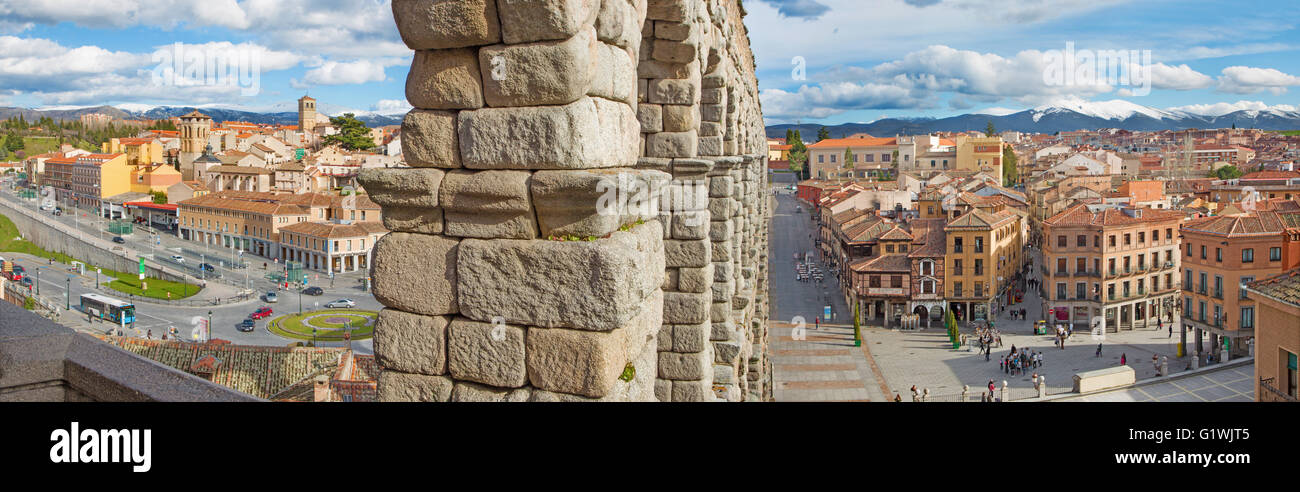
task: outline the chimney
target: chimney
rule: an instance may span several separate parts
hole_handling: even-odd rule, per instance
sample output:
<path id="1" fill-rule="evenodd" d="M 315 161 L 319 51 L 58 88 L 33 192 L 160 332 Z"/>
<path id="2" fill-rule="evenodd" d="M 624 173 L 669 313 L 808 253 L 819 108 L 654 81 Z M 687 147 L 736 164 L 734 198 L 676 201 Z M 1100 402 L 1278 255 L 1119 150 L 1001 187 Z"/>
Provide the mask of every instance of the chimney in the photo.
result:
<path id="1" fill-rule="evenodd" d="M 324 375 L 319 375 L 314 380 L 313 402 L 326 402 L 330 400 L 330 394 L 329 379 Z"/>

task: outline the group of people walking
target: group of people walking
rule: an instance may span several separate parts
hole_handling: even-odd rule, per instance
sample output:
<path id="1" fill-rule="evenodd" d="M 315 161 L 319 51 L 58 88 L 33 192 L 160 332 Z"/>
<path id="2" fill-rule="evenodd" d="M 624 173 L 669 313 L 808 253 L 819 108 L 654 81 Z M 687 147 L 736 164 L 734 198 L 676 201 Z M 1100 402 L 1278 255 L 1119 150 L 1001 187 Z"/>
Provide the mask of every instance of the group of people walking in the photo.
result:
<path id="1" fill-rule="evenodd" d="M 1019 350 L 1013 345 L 1010 354 L 1002 358 L 999 365 L 1002 371 L 1013 376 L 1019 374 L 1023 374 L 1026 370 L 1041 367 L 1043 360 L 1043 353 L 1023 349 Z"/>

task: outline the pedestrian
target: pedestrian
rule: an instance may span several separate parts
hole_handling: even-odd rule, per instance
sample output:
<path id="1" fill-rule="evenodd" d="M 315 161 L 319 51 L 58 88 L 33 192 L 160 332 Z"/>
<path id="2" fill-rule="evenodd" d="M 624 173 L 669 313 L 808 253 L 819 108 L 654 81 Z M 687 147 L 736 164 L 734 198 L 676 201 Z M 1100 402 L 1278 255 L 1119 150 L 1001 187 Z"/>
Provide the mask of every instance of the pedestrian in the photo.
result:
<path id="1" fill-rule="evenodd" d="M 820 317 L 815 317 L 815 328 L 813 329 L 817 330 L 819 329 L 819 325 Z"/>
<path id="2" fill-rule="evenodd" d="M 1155 354 L 1153 354 L 1152 360 L 1153 366 L 1157 373 L 1159 373 L 1159 356 Z"/>
<path id="3" fill-rule="evenodd" d="M 901 395 L 896 393 L 896 395 L 893 401 L 896 402 L 902 402 Z"/>
<path id="4" fill-rule="evenodd" d="M 1102 343 L 1099 343 L 1097 347 L 1095 357 L 1101 358 L 1102 354 Z"/>
<path id="5" fill-rule="evenodd" d="M 999 370 L 1003 370 L 1005 373 L 1005 358 L 1000 358 L 999 365 Z"/>
<path id="6" fill-rule="evenodd" d="M 1172 338 L 1172 324 L 1170 324 L 1168 330 L 1168 337 L 1166 338 Z"/>
<path id="7" fill-rule="evenodd" d="M 1121 358 L 1121 365 L 1126 365 L 1126 353 L 1122 353 Z"/>
<path id="8" fill-rule="evenodd" d="M 991 398 L 995 390 L 995 385 L 993 380 L 991 379 L 988 384 L 988 388 L 989 392 Z"/>
<path id="9" fill-rule="evenodd" d="M 149 330 L 147 330 L 147 339 L 152 339 L 152 333 L 151 329 Z"/>
<path id="10" fill-rule="evenodd" d="M 911 388 L 912 397 L 914 402 L 915 402 L 919 401 L 920 395 L 919 391 L 915 385 L 914 384 Z"/>

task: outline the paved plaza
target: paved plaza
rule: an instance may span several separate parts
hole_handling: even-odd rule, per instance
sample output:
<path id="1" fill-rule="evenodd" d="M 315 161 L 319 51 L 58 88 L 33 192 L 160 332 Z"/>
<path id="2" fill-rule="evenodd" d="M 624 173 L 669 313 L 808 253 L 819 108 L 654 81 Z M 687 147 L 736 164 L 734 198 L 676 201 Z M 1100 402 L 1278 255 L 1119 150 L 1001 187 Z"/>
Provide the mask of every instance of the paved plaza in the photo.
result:
<path id="1" fill-rule="evenodd" d="M 772 324 L 769 332 L 774 368 L 774 388 L 776 401 L 888 401 L 898 395 L 910 402 L 912 386 L 930 390 L 933 401 L 959 400 L 965 384 L 971 388 L 968 398 L 977 402 L 991 379 L 1000 388 L 1006 380 L 1012 401 L 1037 396 L 1030 379 L 1035 371 L 1045 378 L 1049 395 L 1071 392 L 1075 373 L 1119 365 L 1122 356 L 1141 381 L 1158 375 L 1151 357 L 1167 357 L 1171 376 L 1188 369 L 1188 359 L 1176 357 L 1179 333 L 1147 328 L 1110 333 L 1098 340 L 1091 333 L 1077 332 L 1066 341 L 1064 349 L 1056 347 L 1054 335 L 1033 335 L 1033 321 L 1043 319 L 1038 292 L 1026 291 L 1022 302 L 1009 309 L 1026 309 L 1026 319 L 1014 320 L 1004 311 L 993 320 L 1002 337 L 1002 346 L 993 348 L 987 361 L 974 344 L 954 350 L 939 322 L 935 328 L 907 331 L 864 325 L 862 347 L 853 346 L 851 317 L 834 275 L 827 275 L 822 283 L 796 281 L 794 254 L 813 250 L 810 236 L 816 223 L 810 220 L 808 207 L 799 203 L 791 193 L 781 189 L 776 196 L 771 254 Z M 999 368 L 999 359 L 1009 354 L 1012 347 L 1043 353 L 1044 365 L 1013 377 Z M 829 304 L 835 317 L 814 330 L 814 321 Z M 806 320 L 803 340 L 795 339 L 795 317 Z M 789 176 L 776 175 L 777 187 L 788 185 Z M 1102 346 L 1102 357 L 1095 356 L 1099 342 Z M 975 338 L 968 328 L 962 332 Z M 1038 251 L 1031 252 L 1037 263 Z"/>
<path id="2" fill-rule="evenodd" d="M 1162 381 L 1140 384 L 1121 389 L 1074 397 L 1063 398 L 1055 401 L 1073 402 L 1254 402 L 1255 383 L 1252 363 L 1246 360 L 1236 364 L 1230 362 L 1221 366 L 1212 366 L 1185 376 L 1174 376 Z"/>

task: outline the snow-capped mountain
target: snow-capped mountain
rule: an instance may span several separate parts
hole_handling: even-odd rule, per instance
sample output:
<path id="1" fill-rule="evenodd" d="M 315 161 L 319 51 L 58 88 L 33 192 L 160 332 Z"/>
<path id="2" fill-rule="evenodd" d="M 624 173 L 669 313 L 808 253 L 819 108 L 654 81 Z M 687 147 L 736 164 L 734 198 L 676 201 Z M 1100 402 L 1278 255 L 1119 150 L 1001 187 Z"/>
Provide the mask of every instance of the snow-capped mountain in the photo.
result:
<path id="1" fill-rule="evenodd" d="M 1085 129 L 1115 128 L 1133 131 L 1155 131 L 1194 128 L 1255 128 L 1265 130 L 1300 130 L 1300 107 L 1288 105 L 1269 106 L 1258 102 L 1221 103 L 1209 105 L 1195 105 L 1164 109 L 1154 108 L 1119 99 L 1093 102 L 1077 100 L 1065 101 L 1021 111 L 992 108 L 975 113 L 936 119 L 920 118 L 885 118 L 866 124 L 857 123 L 827 126 L 834 138 L 863 132 L 879 136 L 922 134 L 939 131 L 983 131 L 991 121 L 998 130 L 1045 133 Z M 782 137 L 787 129 L 798 129 L 804 135 L 814 135 L 823 124 L 784 125 L 767 126 L 768 136 Z"/>

